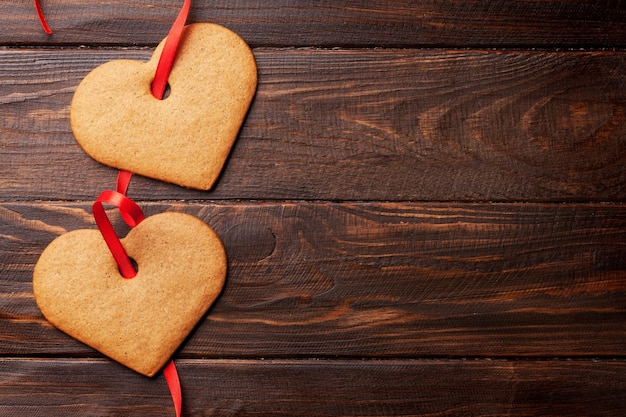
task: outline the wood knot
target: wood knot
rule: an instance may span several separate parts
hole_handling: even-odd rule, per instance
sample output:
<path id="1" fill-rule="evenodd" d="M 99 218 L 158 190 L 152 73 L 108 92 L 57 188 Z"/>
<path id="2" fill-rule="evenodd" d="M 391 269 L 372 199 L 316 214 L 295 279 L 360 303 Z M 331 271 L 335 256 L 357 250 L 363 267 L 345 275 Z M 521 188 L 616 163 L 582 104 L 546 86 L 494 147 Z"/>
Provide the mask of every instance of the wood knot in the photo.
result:
<path id="1" fill-rule="evenodd" d="M 268 257 L 274 252 L 276 245 L 276 239 L 272 230 L 266 226 L 258 222 L 250 221 L 246 221 L 228 228 L 223 234 L 222 239 L 227 251 L 228 257 L 230 260 L 242 262 L 257 262 Z"/>

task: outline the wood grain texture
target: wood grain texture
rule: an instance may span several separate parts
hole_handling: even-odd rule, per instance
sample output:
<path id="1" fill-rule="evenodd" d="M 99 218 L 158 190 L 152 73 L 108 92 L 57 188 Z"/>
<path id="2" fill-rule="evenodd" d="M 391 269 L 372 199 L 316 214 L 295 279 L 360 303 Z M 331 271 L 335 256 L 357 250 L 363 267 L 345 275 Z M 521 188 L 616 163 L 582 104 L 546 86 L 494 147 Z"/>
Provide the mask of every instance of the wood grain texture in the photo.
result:
<path id="1" fill-rule="evenodd" d="M 586 415 L 620 417 L 626 403 L 623 393 L 626 388 L 626 366 L 625 362 L 587 361 L 478 361 L 452 360 L 380 361 L 272 360 L 258 361 L 220 360 L 200 361 L 178 360 L 177 364 L 183 383 L 184 394 L 183 416 L 199 416 L 452 416 L 467 415 L 496 416 L 545 416 Z M 93 360 L 36 360 L 14 359 L 0 361 L 0 391 L 3 399 L 0 414 L 22 417 L 62 415 L 66 417 L 115 415 L 134 416 L 173 416 L 174 412 L 162 377 L 147 379 L 107 361 Z"/>
<path id="2" fill-rule="evenodd" d="M 228 282 L 218 301 L 175 355 L 182 380 L 184 416 L 624 416 L 626 405 L 626 168 L 626 2 L 518 0 L 367 1 L 194 1 L 188 23 L 210 21 L 234 30 L 253 46 L 261 77 L 258 93 L 216 188 L 210 192 L 193 191 L 136 176 L 128 193 L 151 215 L 170 210 L 191 213 L 213 226 L 223 240 L 229 257 Z M 116 171 L 92 161 L 77 146 L 69 125 L 69 102 L 78 83 L 94 66 L 116 58 L 147 60 L 154 46 L 166 35 L 183 1 L 179 0 L 81 1 L 41 0 L 54 35 L 43 34 L 31 2 L 0 2 L 0 416 L 174 416 L 174 410 L 162 375 L 149 380 L 113 362 L 51 327 L 38 310 L 32 292 L 32 267 L 49 241 L 71 229 L 95 228 L 89 206 L 101 191 L 114 187 Z M 121 235 L 128 230 L 115 220 Z"/>
<path id="3" fill-rule="evenodd" d="M 625 201 L 626 189 L 626 55 L 618 52 L 441 51 L 403 50 L 334 51 L 322 50 L 262 50 L 255 51 L 260 71 L 259 91 L 220 180 L 212 193 L 199 192 L 140 178 L 133 181 L 132 198 L 151 200 L 170 199 L 290 199 L 420 201 Z M 12 50 L 0 52 L 0 124 L 0 151 L 4 157 L 0 170 L 0 200 L 93 200 L 101 190 L 111 187 L 116 172 L 89 159 L 75 142 L 68 121 L 69 104 L 76 85 L 94 66 L 112 59 L 147 59 L 152 51 L 124 50 Z"/>
<path id="4" fill-rule="evenodd" d="M 223 239 L 230 262 L 225 290 L 208 315 L 179 353 L 185 358 L 222 357 L 379 357 L 400 358 L 456 356 L 461 357 L 577 357 L 620 356 L 626 348 L 626 332 L 623 325 L 626 315 L 626 209 L 620 205 L 597 205 L 346 203 L 257 203 L 144 205 L 148 215 L 170 210 L 183 211 L 204 219 Z M 69 230 L 94 227 L 87 204 L 2 204 L 0 208 L 1 236 L 0 354 L 93 356 L 94 352 L 50 327 L 40 314 L 32 297 L 32 270 L 39 254 L 55 236 Z"/>
<path id="5" fill-rule="evenodd" d="M 421 47 L 426 46 L 469 47 L 626 47 L 626 6 L 620 1 L 601 2 L 588 0 L 566 1 L 503 1 L 481 0 L 408 2 L 396 0 L 376 0 L 365 3 L 343 0 L 331 2 L 268 0 L 249 2 L 220 1 L 193 2 L 189 22 L 208 21 L 224 25 L 238 32 L 253 46 Z M 156 45 L 167 33 L 182 3 L 178 0 L 107 2 L 103 1 L 51 0 L 42 3 L 54 34 L 50 37 L 45 35 L 37 21 L 32 2 L 3 2 L 0 6 L 0 44 L 75 44 Z"/>

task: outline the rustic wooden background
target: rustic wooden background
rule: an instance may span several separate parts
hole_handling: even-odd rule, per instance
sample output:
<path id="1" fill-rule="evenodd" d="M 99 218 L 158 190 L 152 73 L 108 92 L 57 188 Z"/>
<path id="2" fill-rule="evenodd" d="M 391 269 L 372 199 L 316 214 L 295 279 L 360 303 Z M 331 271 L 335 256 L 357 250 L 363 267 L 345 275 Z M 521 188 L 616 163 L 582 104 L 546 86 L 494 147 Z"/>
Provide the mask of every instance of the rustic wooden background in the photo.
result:
<path id="1" fill-rule="evenodd" d="M 189 22 L 210 21 L 236 30 L 253 48 L 259 65 L 259 91 L 222 176 L 213 192 L 197 192 L 135 176 L 128 193 L 150 214 L 171 210 L 190 212 L 209 223 L 223 239 L 229 256 L 228 280 L 222 296 L 175 356 L 183 386 L 185 416 L 525 416 L 624 415 L 626 407 L 626 28 L 626 1 L 445 0 L 441 1 L 194 1 Z M 31 1 L 0 3 L 0 394 L 0 416 L 174 416 L 173 406 L 162 375 L 151 380 L 133 373 L 50 327 L 36 308 L 31 287 L 33 265 L 49 242 L 64 231 L 94 227 L 89 206 L 101 191 L 114 187 L 116 172 L 88 158 L 75 143 L 68 121 L 70 97 L 80 80 L 98 64 L 117 58 L 146 59 L 168 30 L 183 1 L 175 0 L 88 1 L 42 0 L 53 34 L 49 37 L 42 32 Z"/>

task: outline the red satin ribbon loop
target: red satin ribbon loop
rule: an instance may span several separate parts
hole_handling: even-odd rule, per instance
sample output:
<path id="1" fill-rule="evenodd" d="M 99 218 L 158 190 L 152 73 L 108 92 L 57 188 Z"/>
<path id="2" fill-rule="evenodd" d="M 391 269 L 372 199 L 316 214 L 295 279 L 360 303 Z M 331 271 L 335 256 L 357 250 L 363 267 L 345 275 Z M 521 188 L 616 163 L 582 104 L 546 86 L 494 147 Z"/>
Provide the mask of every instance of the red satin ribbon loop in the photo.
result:
<path id="1" fill-rule="evenodd" d="M 126 196 L 116 191 L 104 190 L 92 206 L 93 215 L 97 225 L 104 239 L 116 262 L 123 277 L 128 278 L 132 278 L 136 276 L 136 271 L 109 219 L 104 208 L 104 203 L 111 204 L 118 208 L 124 220 L 130 227 L 134 227 L 142 221 L 145 217 L 143 212 L 136 203 Z"/>
<path id="2" fill-rule="evenodd" d="M 129 200 L 126 204 L 132 203 L 132 205 L 127 205 L 123 208 L 120 207 L 120 212 L 121 216 L 127 225 L 131 227 L 137 226 L 135 225 L 144 218 L 140 208 L 136 206 L 132 200 L 128 199 Z M 127 192 L 129 185 L 131 179 L 133 174 L 130 171 L 120 170 L 118 173 L 116 188 L 117 193 L 123 194 L 125 196 Z M 132 207 L 133 204 L 136 207 Z"/>
<path id="3" fill-rule="evenodd" d="M 131 199 L 116 191 L 104 190 L 95 202 L 98 202 L 111 204 L 118 208 L 128 226 L 134 227 L 140 223 L 145 217 L 143 212 L 139 206 Z"/>

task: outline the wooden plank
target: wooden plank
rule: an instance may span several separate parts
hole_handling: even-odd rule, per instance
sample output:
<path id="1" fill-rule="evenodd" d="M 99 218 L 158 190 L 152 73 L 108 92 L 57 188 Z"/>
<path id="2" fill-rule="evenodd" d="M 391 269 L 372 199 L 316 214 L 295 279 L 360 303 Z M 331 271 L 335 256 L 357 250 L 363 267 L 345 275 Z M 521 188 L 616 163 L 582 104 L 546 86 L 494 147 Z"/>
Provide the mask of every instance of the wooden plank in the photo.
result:
<path id="1" fill-rule="evenodd" d="M 503 361 L 429 360 L 407 361 L 390 360 L 356 361 L 326 360 L 211 360 L 195 361 L 183 360 L 177 362 L 183 387 L 183 416 L 227 415 L 248 416 L 300 416 L 321 415 L 344 416 L 447 416 L 470 415 L 493 416 L 526 416 L 531 415 L 554 416 L 620 416 L 626 406 L 626 366 L 625 362 L 585 361 Z M 163 377 L 145 378 L 108 361 L 90 360 L 59 360 L 13 359 L 0 361 L 0 414 L 17 417 L 38 415 L 71 417 L 88 415 L 169 416 L 175 415 Z"/>
<path id="2" fill-rule="evenodd" d="M 274 199 L 472 201 L 624 201 L 626 197 L 626 88 L 626 55 L 620 52 L 460 51 L 396 50 L 255 50 L 260 70 L 260 84 L 257 96 L 217 187 L 211 193 L 190 191 L 169 184 L 138 178 L 133 182 L 131 196 L 140 199 Z M 115 182 L 115 171 L 90 160 L 77 145 L 70 131 L 68 110 L 74 88 L 88 71 L 103 62 L 118 58 L 147 59 L 151 52 L 146 50 L 0 50 L 0 112 L 0 152 L 4 157 L 0 169 L 0 200 L 91 200 Z"/>
<path id="3" fill-rule="evenodd" d="M 327 3 L 304 1 L 267 1 L 262 2 L 194 1 L 189 22 L 213 22 L 227 26 L 241 34 L 247 41 L 256 46 L 323 46 L 374 47 L 378 46 L 411 47 L 420 46 L 477 47 L 626 47 L 626 7 L 622 2 L 502 0 L 476 1 L 424 1 L 416 2 L 385 0 L 368 1 L 366 5 L 343 0 Z M 0 6 L 0 41 L 4 44 L 96 44 L 153 45 L 165 37 L 183 1 L 166 0 L 157 2 L 131 1 L 110 3 L 67 0 L 43 2 L 44 9 L 55 34 L 49 38 L 45 35 L 37 21 L 32 2 L 3 2 Z"/>
<path id="4" fill-rule="evenodd" d="M 183 386 L 184 416 L 231 415 L 247 416 L 580 415 L 622 416 L 626 405 L 626 303 L 626 169 L 626 3 L 590 1 L 480 0 L 331 2 L 289 1 L 243 2 L 194 0 L 189 22 L 211 21 L 233 29 L 255 48 L 260 74 L 259 93 L 215 191 L 197 192 L 135 176 L 129 192 L 150 215 L 170 210 L 192 213 L 213 226 L 224 241 L 229 257 L 228 282 L 217 303 L 175 354 Z M 47 37 L 37 22 L 32 2 L 0 2 L 0 11 L 0 416 L 175 415 L 163 376 L 145 379 L 49 326 L 36 307 L 31 286 L 33 266 L 51 239 L 70 230 L 94 227 L 89 205 L 101 191 L 114 186 L 116 171 L 89 159 L 75 143 L 69 125 L 69 102 L 78 82 L 97 64 L 119 58 L 146 60 L 169 29 L 183 0 L 92 2 L 41 0 L 55 35 Z"/>
<path id="5" fill-rule="evenodd" d="M 169 210 L 191 213 L 209 223 L 223 239 L 229 258 L 229 271 L 224 293 L 184 346 L 181 355 L 186 358 L 223 357 L 509 357 L 620 357 L 626 349 L 626 304 L 626 208 L 622 205 L 546 204 L 294 203 L 193 204 L 142 204 L 148 216 Z M 32 295 L 32 269 L 40 253 L 54 237 L 68 230 L 94 228 L 88 204 L 7 203 L 0 205 L 0 355 L 53 355 L 92 356 L 94 352 L 50 327 L 38 311 Z"/>

